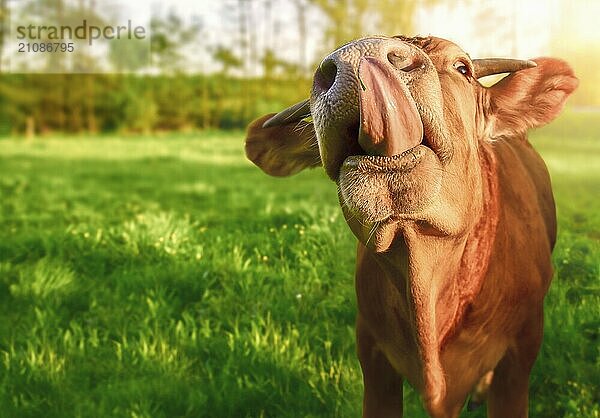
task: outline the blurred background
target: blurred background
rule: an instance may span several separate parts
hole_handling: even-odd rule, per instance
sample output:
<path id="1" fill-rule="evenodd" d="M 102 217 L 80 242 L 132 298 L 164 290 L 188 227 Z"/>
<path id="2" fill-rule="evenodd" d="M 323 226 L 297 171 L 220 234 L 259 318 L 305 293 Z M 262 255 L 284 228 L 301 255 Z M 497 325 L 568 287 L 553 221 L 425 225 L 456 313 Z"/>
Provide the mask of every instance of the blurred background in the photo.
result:
<path id="1" fill-rule="evenodd" d="M 335 186 L 319 168 L 284 179 L 268 177 L 244 158 L 244 128 L 253 118 L 288 106 L 308 96 L 313 72 L 322 57 L 349 40 L 371 34 L 437 35 L 455 41 L 474 58 L 495 56 L 525 58 L 548 55 L 564 58 L 573 66 L 581 84 L 558 119 L 528 135 L 550 170 L 558 212 L 559 234 L 553 257 L 555 275 L 546 299 L 544 343 L 531 377 L 530 418 L 598 418 L 600 414 L 600 199 L 600 0 L 161 0 L 0 0 L 0 287 L 0 418 L 126 417 L 131 418 L 360 417 L 363 379 L 355 352 L 356 303 L 353 282 L 356 242 L 341 214 Z M 83 18 L 98 26 L 134 21 L 152 35 L 141 49 L 126 42 L 99 42 L 86 51 L 84 41 L 73 41 L 81 53 L 69 63 L 52 54 L 19 55 L 15 49 L 14 25 L 81 24 Z M 417 395 L 405 384 L 405 416 L 427 417 Z M 485 418 L 484 408 L 461 415 L 470 418 Z"/>
<path id="2" fill-rule="evenodd" d="M 0 12 L 8 23 L 9 6 L 13 4 L 10 22 L 80 22 L 82 16 L 97 24 L 114 22 L 116 17 L 136 19 L 143 22 L 151 36 L 151 59 L 112 63 L 111 58 L 133 55 L 124 42 L 111 42 L 103 57 L 86 57 L 88 73 L 103 67 L 102 74 L 2 74 L 0 81 L 0 135 L 37 135 L 55 132 L 96 134 L 105 132 L 142 133 L 242 128 L 256 116 L 285 107 L 308 96 L 311 76 L 321 58 L 348 40 L 371 34 L 437 35 L 455 41 L 473 57 L 496 56 L 526 58 L 547 55 L 562 57 L 572 64 L 582 84 L 568 104 L 581 109 L 600 107 L 600 27 L 595 20 L 600 14 L 600 3 L 593 0 L 530 0 L 526 1 L 410 0 L 292 0 L 284 1 L 262 0 L 186 1 L 170 0 L 161 2 L 98 0 L 0 0 Z M 52 54 L 46 54 L 41 60 L 13 68 L 10 72 L 61 72 Z M 5 68 L 12 57 L 15 61 L 14 44 L 5 45 L 0 52 Z"/>

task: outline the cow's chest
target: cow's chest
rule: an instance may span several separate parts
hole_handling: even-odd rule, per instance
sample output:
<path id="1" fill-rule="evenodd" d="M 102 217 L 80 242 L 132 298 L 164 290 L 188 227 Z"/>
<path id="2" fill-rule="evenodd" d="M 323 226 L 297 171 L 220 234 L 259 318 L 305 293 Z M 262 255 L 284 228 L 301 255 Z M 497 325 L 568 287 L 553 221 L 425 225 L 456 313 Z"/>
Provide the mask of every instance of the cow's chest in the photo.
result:
<path id="1" fill-rule="evenodd" d="M 434 362 L 438 373 L 446 377 L 450 381 L 459 380 L 467 386 L 474 384 L 481 374 L 494 365 L 505 345 L 492 329 L 487 329 L 484 321 L 477 321 L 479 325 L 469 322 L 469 314 L 459 323 L 455 335 L 441 347 L 434 341 L 432 345 L 426 348 L 430 351 L 428 356 L 424 354 L 423 334 L 432 330 L 420 328 L 429 325 L 417 324 L 414 303 L 405 279 L 401 276 L 390 278 L 373 259 L 362 254 L 357 265 L 356 286 L 360 323 L 373 338 L 373 348 L 382 352 L 396 371 L 403 376 L 415 387 L 421 388 L 428 378 L 426 369 Z M 490 351 L 489 346 L 499 347 L 498 353 Z"/>

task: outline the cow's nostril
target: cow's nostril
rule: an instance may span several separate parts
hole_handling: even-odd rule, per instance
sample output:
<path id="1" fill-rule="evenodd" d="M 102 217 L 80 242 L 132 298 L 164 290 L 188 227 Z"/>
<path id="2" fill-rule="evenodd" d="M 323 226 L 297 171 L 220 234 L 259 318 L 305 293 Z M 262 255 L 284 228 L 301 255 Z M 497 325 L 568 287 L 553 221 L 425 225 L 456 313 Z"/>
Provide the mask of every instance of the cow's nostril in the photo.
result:
<path id="1" fill-rule="evenodd" d="M 337 67 L 332 59 L 329 58 L 323 61 L 316 72 L 314 79 L 317 86 L 324 91 L 328 91 L 334 83 L 337 73 Z"/>
<path id="2" fill-rule="evenodd" d="M 408 61 L 406 57 L 402 57 L 402 56 L 395 52 L 389 52 L 387 56 L 389 62 L 395 67 L 399 69 L 403 68 Z"/>
<path id="3" fill-rule="evenodd" d="M 396 68 L 400 70 L 405 72 L 409 72 L 422 66 L 422 63 L 418 57 L 409 57 L 403 56 L 395 52 L 390 52 L 387 56 L 389 62 Z"/>

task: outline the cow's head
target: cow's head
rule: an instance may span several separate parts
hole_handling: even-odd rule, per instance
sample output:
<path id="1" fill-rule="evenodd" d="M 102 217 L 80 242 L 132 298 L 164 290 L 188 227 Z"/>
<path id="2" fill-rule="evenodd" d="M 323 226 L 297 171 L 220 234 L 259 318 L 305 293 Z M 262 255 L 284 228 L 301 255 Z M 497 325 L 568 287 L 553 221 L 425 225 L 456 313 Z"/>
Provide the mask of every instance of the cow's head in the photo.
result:
<path id="1" fill-rule="evenodd" d="M 304 168 L 323 165 L 328 176 L 338 184 L 340 201 L 348 223 L 359 240 L 376 251 L 387 250 L 400 227 L 409 224 L 425 233 L 440 235 L 459 235 L 476 221 L 482 206 L 482 169 L 480 150 L 483 143 L 514 136 L 522 137 L 527 129 L 545 124 L 559 113 L 568 95 L 575 89 L 577 82 L 570 67 L 563 61 L 545 58 L 528 61 L 506 60 L 473 60 L 457 45 L 441 38 L 371 37 L 345 44 L 324 59 L 315 74 L 310 99 L 276 115 L 267 115 L 253 122 L 249 127 L 246 143 L 246 156 L 268 174 L 282 176 L 293 174 Z M 476 79 L 486 75 L 505 72 L 513 73 L 490 88 L 483 87 Z"/>

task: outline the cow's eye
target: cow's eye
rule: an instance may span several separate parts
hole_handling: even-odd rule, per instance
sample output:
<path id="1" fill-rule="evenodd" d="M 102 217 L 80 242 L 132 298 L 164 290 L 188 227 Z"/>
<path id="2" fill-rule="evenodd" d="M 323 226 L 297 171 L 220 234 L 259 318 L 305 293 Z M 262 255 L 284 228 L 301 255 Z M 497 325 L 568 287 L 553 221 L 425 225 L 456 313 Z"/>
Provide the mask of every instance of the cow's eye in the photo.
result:
<path id="1" fill-rule="evenodd" d="M 470 71 L 468 66 L 462 61 L 458 61 L 454 64 L 454 68 L 461 74 L 467 77 L 470 76 Z"/>

